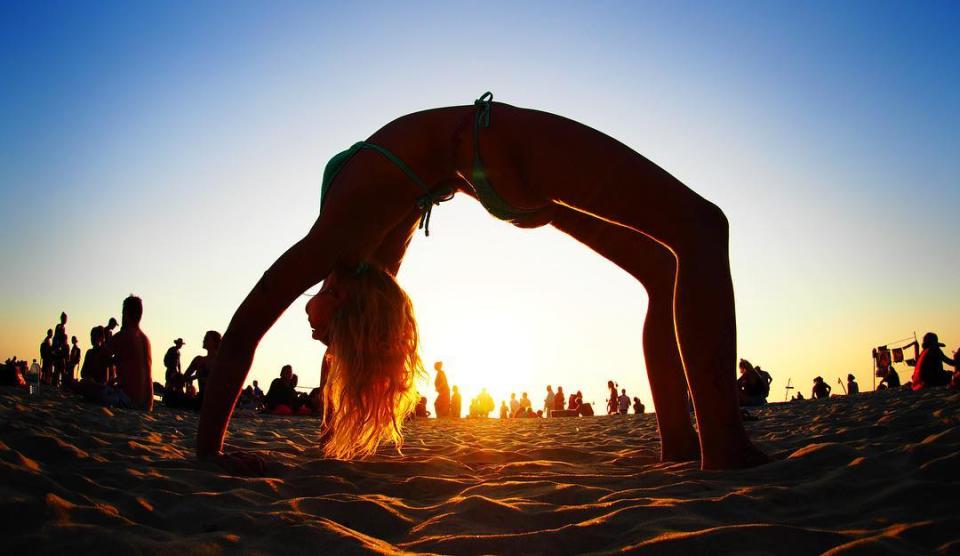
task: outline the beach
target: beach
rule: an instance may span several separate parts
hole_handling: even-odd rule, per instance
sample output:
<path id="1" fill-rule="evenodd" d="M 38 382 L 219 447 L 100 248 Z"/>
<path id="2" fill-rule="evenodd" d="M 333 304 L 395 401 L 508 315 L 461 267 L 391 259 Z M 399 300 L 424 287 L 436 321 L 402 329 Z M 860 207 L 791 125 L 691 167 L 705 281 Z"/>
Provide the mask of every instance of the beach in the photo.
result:
<path id="1" fill-rule="evenodd" d="M 640 551 L 656 554 L 735 553 L 766 554 L 899 554 L 960 553 L 960 480 L 959 394 L 942 389 L 925 392 L 885 391 L 854 397 L 771 405 L 750 411 L 760 419 L 746 424 L 754 440 L 777 461 L 754 469 L 703 473 L 696 463 L 659 463 L 655 415 L 554 419 L 465 419 L 457 421 L 417 420 L 407 425 L 402 455 L 389 445 L 365 461 L 325 461 L 317 445 L 318 419 L 238 414 L 231 423 L 228 443 L 232 448 L 270 452 L 269 477 L 230 477 L 213 464 L 197 463 L 192 450 L 198 415 L 159 408 L 152 414 L 96 406 L 48 388 L 32 395 L 21 389 L 0 389 L 0 458 L 3 468 L 2 525 L 7 553 L 248 554 L 348 553 L 571 554 Z"/>

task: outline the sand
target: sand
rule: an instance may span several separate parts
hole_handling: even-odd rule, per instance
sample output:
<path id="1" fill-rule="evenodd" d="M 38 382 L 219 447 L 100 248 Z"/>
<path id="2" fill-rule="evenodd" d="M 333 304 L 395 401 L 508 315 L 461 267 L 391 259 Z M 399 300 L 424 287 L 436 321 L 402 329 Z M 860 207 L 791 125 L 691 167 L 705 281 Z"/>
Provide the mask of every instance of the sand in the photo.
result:
<path id="1" fill-rule="evenodd" d="M 316 447 L 316 420 L 242 415 L 231 423 L 231 446 L 271 452 L 270 478 L 229 477 L 213 465 L 196 463 L 191 454 L 197 415 L 160 409 L 151 414 L 93 406 L 49 389 L 29 397 L 22 389 L 0 389 L 0 463 L 3 467 L 0 512 L 6 554 L 78 553 L 209 554 L 227 553 L 272 554 L 393 552 L 566 554 L 641 551 L 652 553 L 895 554 L 960 553 L 960 431 L 957 411 L 960 395 L 942 389 L 918 394 L 906 391 L 870 393 L 859 397 L 774 405 L 755 411 L 761 420 L 747 424 L 755 440 L 778 461 L 758 468 L 731 472 L 701 472 L 695 463 L 660 464 L 654 415 L 541 420 L 420 420 L 409 426 L 403 456 L 388 448 L 369 461 L 327 461 Z"/>

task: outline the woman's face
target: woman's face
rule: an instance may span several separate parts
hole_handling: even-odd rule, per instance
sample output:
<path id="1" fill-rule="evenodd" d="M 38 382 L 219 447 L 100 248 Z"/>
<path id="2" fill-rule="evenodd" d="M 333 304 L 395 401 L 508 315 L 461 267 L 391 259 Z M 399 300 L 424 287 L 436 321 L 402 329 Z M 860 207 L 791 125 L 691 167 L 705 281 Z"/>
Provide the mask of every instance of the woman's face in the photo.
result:
<path id="1" fill-rule="evenodd" d="M 342 291 L 338 288 L 335 277 L 332 273 L 325 281 L 320 291 L 307 303 L 306 308 L 309 323 L 312 328 L 312 338 L 327 344 L 329 339 L 329 326 L 334 314 L 344 298 Z"/>

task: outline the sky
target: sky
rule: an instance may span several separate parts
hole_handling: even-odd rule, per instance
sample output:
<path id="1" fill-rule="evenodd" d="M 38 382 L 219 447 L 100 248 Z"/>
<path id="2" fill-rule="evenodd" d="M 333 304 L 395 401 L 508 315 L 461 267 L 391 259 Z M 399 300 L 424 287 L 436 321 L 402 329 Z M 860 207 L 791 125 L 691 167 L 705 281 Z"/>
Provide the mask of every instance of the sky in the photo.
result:
<path id="1" fill-rule="evenodd" d="M 88 346 L 90 328 L 120 314 L 121 300 L 132 292 L 144 299 L 143 329 L 153 341 L 155 380 L 163 381 L 162 356 L 174 339 L 182 336 L 184 365 L 198 353 L 205 330 L 224 330 L 236 307 L 272 261 L 306 232 L 318 215 L 322 170 L 330 157 L 400 115 L 433 107 L 468 104 L 489 89 L 499 101 L 561 114 L 603 131 L 654 161 L 725 211 L 731 224 L 731 262 L 737 302 L 738 353 L 773 374 L 772 399 L 780 399 L 788 380 L 808 395 L 813 377 L 821 375 L 839 391 L 836 379 L 853 371 L 865 391 L 872 387 L 870 348 L 933 330 L 951 352 L 960 346 L 960 212 L 960 5 L 955 2 L 408 2 L 6 2 L 0 5 L 0 199 L 6 226 L 0 240 L 0 356 L 38 357 L 38 344 L 63 310 L 70 315 L 68 330 Z M 609 378 L 652 407 L 640 343 L 647 296 L 637 281 L 552 227 L 524 231 L 494 219 L 470 198 L 458 198 L 434 210 L 430 237 L 416 236 L 397 278 L 416 304 L 426 366 L 439 359 L 467 401 L 486 386 L 498 401 L 526 390 L 539 406 L 546 384 L 561 385 L 603 408 Z M 302 386 L 317 385 L 323 346 L 311 339 L 302 297 L 283 316 L 260 344 L 250 376 L 265 386 L 286 362 L 293 365 Z M 432 374 L 421 390 L 433 401 Z"/>

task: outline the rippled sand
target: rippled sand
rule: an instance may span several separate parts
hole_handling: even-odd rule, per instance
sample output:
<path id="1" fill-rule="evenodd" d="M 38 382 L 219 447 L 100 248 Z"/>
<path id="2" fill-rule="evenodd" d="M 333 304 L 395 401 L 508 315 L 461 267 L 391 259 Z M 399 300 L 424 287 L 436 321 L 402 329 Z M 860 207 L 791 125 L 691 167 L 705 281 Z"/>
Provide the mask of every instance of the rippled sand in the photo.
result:
<path id="1" fill-rule="evenodd" d="M 560 554 L 636 551 L 683 554 L 744 552 L 785 554 L 842 553 L 960 553 L 960 462 L 959 395 L 942 390 L 920 394 L 900 391 L 866 394 L 862 397 L 770 406 L 755 412 L 761 419 L 748 425 L 756 441 L 779 461 L 759 468 L 733 472 L 701 472 L 695 464 L 660 464 L 654 415 L 576 419 L 419 421 L 409 426 L 403 456 L 389 449 L 363 462 L 324 461 L 316 445 L 316 420 L 245 415 L 232 421 L 230 442 L 234 447 L 270 451 L 274 460 L 269 478 L 227 477 L 215 466 L 194 462 L 191 451 L 197 416 L 160 409 L 153 414 L 99 408 L 49 390 L 30 397 L 20 390 L 0 389 L 0 463 L 3 467 L 0 509 L 5 554 L 28 554 L 66 551 L 147 554 L 423 552 L 459 554 L 499 553 Z"/>

